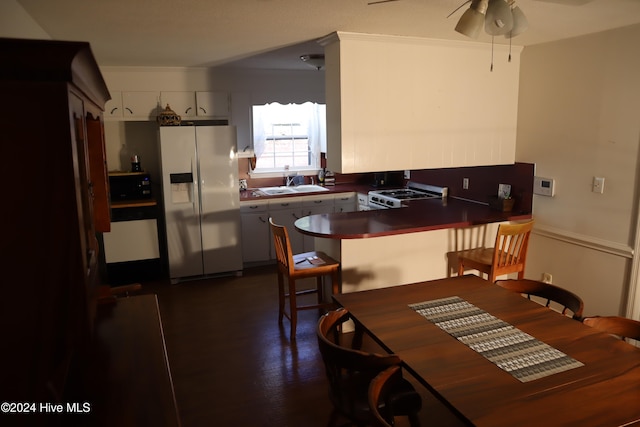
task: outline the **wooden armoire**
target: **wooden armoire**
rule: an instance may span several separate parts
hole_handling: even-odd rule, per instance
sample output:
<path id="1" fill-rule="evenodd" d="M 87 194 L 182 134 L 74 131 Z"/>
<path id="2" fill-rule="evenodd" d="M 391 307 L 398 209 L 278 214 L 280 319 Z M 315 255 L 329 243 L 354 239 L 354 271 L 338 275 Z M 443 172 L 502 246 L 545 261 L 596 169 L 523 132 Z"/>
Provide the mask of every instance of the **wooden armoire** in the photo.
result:
<path id="1" fill-rule="evenodd" d="M 84 347 L 91 337 L 96 307 L 98 279 L 98 243 L 96 233 L 109 231 L 110 217 L 102 111 L 110 96 L 88 43 L 0 38 L 0 141 L 3 196 L 2 210 L 0 320 L 2 331 L 0 359 L 0 401 L 64 403 L 69 381 L 69 374 L 80 361 Z M 25 422 L 36 421 L 24 417 Z"/>

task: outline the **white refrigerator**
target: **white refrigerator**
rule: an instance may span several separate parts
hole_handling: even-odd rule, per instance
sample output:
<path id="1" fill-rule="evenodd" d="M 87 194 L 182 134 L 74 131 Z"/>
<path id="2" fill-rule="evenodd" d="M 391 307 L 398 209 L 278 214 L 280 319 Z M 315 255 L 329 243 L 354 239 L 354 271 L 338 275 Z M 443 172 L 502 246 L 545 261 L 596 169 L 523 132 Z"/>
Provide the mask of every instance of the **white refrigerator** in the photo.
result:
<path id="1" fill-rule="evenodd" d="M 238 164 L 236 149 L 236 128 L 232 126 L 163 126 L 159 131 L 163 202 L 164 207 L 169 270 L 171 282 L 176 283 L 182 279 L 231 272 L 239 272 L 242 268 L 241 229 L 239 202 Z"/>

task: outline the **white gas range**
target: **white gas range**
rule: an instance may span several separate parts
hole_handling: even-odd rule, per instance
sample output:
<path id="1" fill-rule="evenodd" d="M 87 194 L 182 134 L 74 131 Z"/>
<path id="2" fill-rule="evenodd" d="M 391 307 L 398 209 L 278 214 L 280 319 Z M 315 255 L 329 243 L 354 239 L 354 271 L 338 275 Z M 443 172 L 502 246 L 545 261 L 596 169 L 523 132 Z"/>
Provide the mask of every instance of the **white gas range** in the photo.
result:
<path id="1" fill-rule="evenodd" d="M 402 202 L 408 200 L 439 198 L 443 199 L 447 197 L 448 193 L 448 188 L 435 186 L 413 182 L 409 182 L 406 188 L 373 190 L 368 193 L 368 203 L 371 208 L 399 208 L 404 206 Z"/>

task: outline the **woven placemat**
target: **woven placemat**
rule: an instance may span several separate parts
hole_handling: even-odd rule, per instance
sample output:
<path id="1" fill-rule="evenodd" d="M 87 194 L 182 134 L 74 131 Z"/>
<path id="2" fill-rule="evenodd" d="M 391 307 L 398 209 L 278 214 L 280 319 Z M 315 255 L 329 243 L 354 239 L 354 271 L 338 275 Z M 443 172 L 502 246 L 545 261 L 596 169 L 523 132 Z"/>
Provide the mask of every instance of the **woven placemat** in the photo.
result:
<path id="1" fill-rule="evenodd" d="M 585 365 L 558 350 L 521 331 L 508 323 L 503 321 L 471 304 L 458 296 L 412 304 L 408 306 L 443 330 L 522 382 L 526 382 L 579 367 Z"/>

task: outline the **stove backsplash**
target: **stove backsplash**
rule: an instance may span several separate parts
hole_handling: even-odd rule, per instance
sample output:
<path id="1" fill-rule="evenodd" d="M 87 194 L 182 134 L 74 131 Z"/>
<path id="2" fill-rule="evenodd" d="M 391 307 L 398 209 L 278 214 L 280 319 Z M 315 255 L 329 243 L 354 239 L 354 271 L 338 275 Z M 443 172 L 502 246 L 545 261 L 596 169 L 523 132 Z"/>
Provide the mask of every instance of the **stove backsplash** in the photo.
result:
<path id="1" fill-rule="evenodd" d="M 411 180 L 436 186 L 449 187 L 449 197 L 458 197 L 481 202 L 488 203 L 489 197 L 497 195 L 498 184 L 511 184 L 511 195 L 515 200 L 513 212 L 528 214 L 532 212 L 533 190 L 533 182 L 535 165 L 530 163 L 516 163 L 512 165 L 504 165 L 418 170 L 411 170 Z M 469 178 L 469 189 L 463 189 L 463 178 Z"/>
<path id="2" fill-rule="evenodd" d="M 405 186 L 403 171 L 391 171 L 389 172 L 377 172 L 373 173 L 373 179 L 372 186 L 379 188 L 396 188 Z"/>

